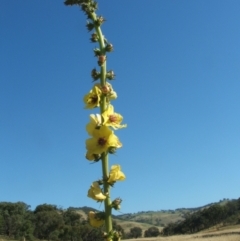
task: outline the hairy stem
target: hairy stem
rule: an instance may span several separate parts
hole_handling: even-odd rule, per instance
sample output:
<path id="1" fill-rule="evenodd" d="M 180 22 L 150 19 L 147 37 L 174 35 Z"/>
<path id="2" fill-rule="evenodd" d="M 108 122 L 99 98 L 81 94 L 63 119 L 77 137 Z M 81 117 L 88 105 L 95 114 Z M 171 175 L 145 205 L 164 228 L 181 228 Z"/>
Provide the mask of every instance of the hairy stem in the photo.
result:
<path id="1" fill-rule="evenodd" d="M 112 229 L 112 219 L 111 215 L 112 209 L 111 205 L 110 192 L 110 186 L 107 182 L 109 170 L 108 165 L 108 152 L 104 152 L 101 157 L 102 163 L 102 170 L 104 183 L 103 184 L 104 189 L 104 193 L 107 193 L 107 197 L 104 201 L 105 209 L 105 222 L 106 232 L 109 233 Z M 100 27 L 95 25 L 95 29 L 99 39 L 99 43 L 101 54 L 101 55 L 105 56 L 106 51 L 105 50 L 104 36 L 103 35 Z M 106 61 L 101 65 L 100 80 L 101 86 L 105 86 L 106 84 Z M 102 95 L 101 99 L 100 110 L 101 114 L 105 111 L 107 107 L 106 96 Z M 96 21 L 96 14 L 92 12 L 92 17 L 93 21 Z"/>

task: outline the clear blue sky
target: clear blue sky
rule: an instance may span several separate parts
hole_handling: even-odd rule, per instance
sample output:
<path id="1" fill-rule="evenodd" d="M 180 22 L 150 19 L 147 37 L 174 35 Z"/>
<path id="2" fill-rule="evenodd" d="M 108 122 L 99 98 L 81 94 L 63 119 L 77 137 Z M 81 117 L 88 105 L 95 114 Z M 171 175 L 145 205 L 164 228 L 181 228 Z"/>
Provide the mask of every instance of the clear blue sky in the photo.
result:
<path id="1" fill-rule="evenodd" d="M 151 210 L 172 209 L 184 207 L 197 207 L 226 198 L 240 198 L 240 93 L 240 13 L 240 0 L 195 0 L 109 1 L 99 0 L 99 13 L 108 20 L 103 26 L 103 31 L 107 39 L 114 44 L 115 51 L 108 56 L 108 69 L 113 69 L 118 77 L 112 83 L 118 95 L 118 99 L 113 102 L 116 111 L 123 115 L 128 128 L 116 132 L 123 144 L 116 155 L 110 157 L 110 164 L 120 164 L 127 177 L 127 181 L 117 183 L 112 191 L 112 198 L 121 197 L 123 200 L 121 212 L 125 213 Z M 101 178 L 100 163 L 92 164 L 84 158 L 85 152 L 85 140 L 88 136 L 85 130 L 91 111 L 84 109 L 83 96 L 93 87 L 90 72 L 97 64 L 92 51 L 97 45 L 89 42 L 90 35 L 85 28 L 86 20 L 82 12 L 76 7 L 65 7 L 62 1 L 27 0 L 19 2 L 7 1 L 1 2 L 0 13 L 0 158 L 1 165 L 0 186 L 0 201 L 23 201 L 33 207 L 45 203 L 53 204 L 66 208 L 70 206 L 76 207 L 89 206 L 102 210 L 104 208 L 86 196 L 92 181 Z"/>

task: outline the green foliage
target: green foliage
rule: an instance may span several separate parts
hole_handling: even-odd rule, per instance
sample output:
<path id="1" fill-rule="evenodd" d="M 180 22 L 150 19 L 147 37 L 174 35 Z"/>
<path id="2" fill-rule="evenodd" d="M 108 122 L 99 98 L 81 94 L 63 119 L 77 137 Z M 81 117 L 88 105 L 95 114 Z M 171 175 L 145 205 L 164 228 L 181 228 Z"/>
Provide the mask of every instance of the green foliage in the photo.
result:
<path id="1" fill-rule="evenodd" d="M 29 210 L 30 206 L 21 202 L 16 203 L 2 202 L 0 205 L 0 235 L 13 239 L 32 241 L 36 239 L 41 240 L 64 241 L 103 241 L 102 230 L 100 229 L 95 229 L 90 226 L 87 221 L 83 219 L 81 215 L 77 213 L 76 209 L 72 208 L 68 208 L 66 211 L 58 209 L 56 205 L 44 204 L 37 206 L 34 211 Z M 116 229 L 124 233 L 124 231 L 120 225 L 115 224 Z"/>
<path id="2" fill-rule="evenodd" d="M 4 229 L 4 220 L 2 215 L 1 214 L 0 212 L 0 235 L 4 235 L 5 234 Z"/>
<path id="3" fill-rule="evenodd" d="M 22 202 L 13 203 L 9 202 L 0 202 L 0 234 L 11 239 L 18 239 L 30 241 L 36 239 L 40 240 L 41 239 L 57 241 L 102 241 L 102 232 L 101 228 L 95 229 L 90 226 L 79 213 L 80 208 L 69 208 L 65 210 L 58 209 L 56 205 L 44 204 L 37 206 L 34 211 L 30 211 L 30 206 Z M 191 213 L 184 213 L 186 219 L 174 223 L 170 223 L 163 228 L 163 235 L 168 235 L 194 233 L 221 223 L 226 224 L 235 224 L 240 223 L 240 197 L 239 199 L 226 202 L 224 205 L 220 204 L 209 205 L 202 209 L 196 209 Z M 113 229 L 121 233 L 123 238 L 137 238 L 142 237 L 142 228 L 138 227 L 131 228 L 129 233 L 125 233 L 123 228 L 115 222 L 113 222 Z M 144 233 L 144 237 L 154 237 L 160 234 L 157 227 L 149 227 Z M 86 212 L 93 209 L 87 207 L 83 207 Z M 136 216 L 138 215 L 127 214 L 125 218 L 129 216 Z"/>
<path id="4" fill-rule="evenodd" d="M 22 237 L 29 239 L 30 241 L 32 237 L 33 227 L 29 221 L 28 221 L 30 217 L 30 209 L 29 211 L 30 206 L 22 202 L 13 203 L 7 202 L 3 202 L 1 203 L 0 204 L 0 212 L 1 220 L 0 225 L 1 225 L 0 229 L 2 234 L 7 236 L 10 238 L 24 238 Z"/>
<path id="5" fill-rule="evenodd" d="M 63 212 L 62 216 L 63 216 L 64 225 L 63 228 L 62 232 L 59 237 L 60 237 L 61 240 L 81 241 L 82 239 L 80 234 L 81 234 L 82 225 L 81 224 L 81 215 L 77 213 L 72 209 L 70 208 L 66 210 L 68 211 Z"/>
<path id="6" fill-rule="evenodd" d="M 169 223 L 163 230 L 163 235 L 167 236 L 170 235 L 179 234 L 194 233 L 211 227 L 221 223 L 230 224 L 237 224 L 240 213 L 240 197 L 238 200 L 234 200 L 230 201 L 223 205 L 216 204 L 208 207 L 202 210 L 186 215 L 185 220 L 175 223 Z"/>
<path id="7" fill-rule="evenodd" d="M 34 235 L 40 239 L 44 239 L 49 240 L 53 238 L 53 236 L 56 241 L 56 231 L 57 231 L 62 228 L 64 224 L 63 217 L 60 213 L 55 206 L 45 204 L 37 206 L 34 212 L 34 218 L 35 226 Z"/>
<path id="8" fill-rule="evenodd" d="M 142 237 L 142 229 L 139 227 L 134 227 L 130 229 L 130 232 L 128 236 L 130 238 L 137 238 Z"/>
<path id="9" fill-rule="evenodd" d="M 49 211 L 56 211 L 58 210 L 56 205 L 44 204 L 40 205 L 39 205 L 35 208 L 34 213 L 37 214 L 38 212 Z"/>
<path id="10" fill-rule="evenodd" d="M 156 237 L 160 235 L 160 232 L 158 228 L 153 226 L 154 227 L 151 227 L 144 232 L 144 237 Z"/>

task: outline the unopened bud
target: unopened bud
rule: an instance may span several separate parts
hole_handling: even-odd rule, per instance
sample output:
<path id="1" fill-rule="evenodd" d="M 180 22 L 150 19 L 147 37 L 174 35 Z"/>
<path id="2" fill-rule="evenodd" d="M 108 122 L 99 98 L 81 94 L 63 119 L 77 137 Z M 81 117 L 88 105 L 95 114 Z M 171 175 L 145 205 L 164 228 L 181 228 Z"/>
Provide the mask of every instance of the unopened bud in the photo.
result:
<path id="1" fill-rule="evenodd" d="M 110 154 L 115 154 L 117 149 L 116 147 L 110 147 L 109 146 L 108 151 Z"/>
<path id="2" fill-rule="evenodd" d="M 94 32 L 91 36 L 90 40 L 93 42 L 98 42 L 99 39 L 97 34 L 95 33 Z"/>
<path id="3" fill-rule="evenodd" d="M 113 234 L 112 241 L 120 241 L 122 236 L 122 233 L 118 231 L 114 231 Z"/>
<path id="4" fill-rule="evenodd" d="M 101 87 L 102 93 L 106 95 L 108 95 L 112 90 L 109 85 L 105 85 Z"/>
<path id="5" fill-rule="evenodd" d="M 108 52 L 112 52 L 113 50 L 113 45 L 109 43 L 105 46 L 105 50 Z"/>
<path id="6" fill-rule="evenodd" d="M 115 75 L 113 71 L 114 70 L 111 70 L 107 72 L 106 77 L 108 80 L 114 80 L 115 79 Z"/>
<path id="7" fill-rule="evenodd" d="M 95 82 L 97 80 L 100 78 L 100 72 L 99 72 L 94 68 L 91 72 L 91 76 Z"/>
<path id="8" fill-rule="evenodd" d="M 97 17 L 97 20 L 95 22 L 95 23 L 97 26 L 101 26 L 103 23 L 103 22 L 107 21 L 101 16 Z"/>
<path id="9" fill-rule="evenodd" d="M 104 64 L 106 60 L 106 56 L 102 55 L 98 56 L 98 65 L 101 66 Z"/>
<path id="10" fill-rule="evenodd" d="M 93 30 L 94 28 L 94 24 L 90 22 L 87 22 L 86 26 L 89 32 Z"/>
<path id="11" fill-rule="evenodd" d="M 122 199 L 118 198 L 114 200 L 111 205 L 113 209 L 114 208 L 116 210 L 120 210 L 121 206 L 120 205 L 122 201 Z"/>
<path id="12" fill-rule="evenodd" d="M 101 53 L 100 49 L 96 48 L 92 51 L 94 51 L 95 56 L 100 56 L 101 54 Z"/>

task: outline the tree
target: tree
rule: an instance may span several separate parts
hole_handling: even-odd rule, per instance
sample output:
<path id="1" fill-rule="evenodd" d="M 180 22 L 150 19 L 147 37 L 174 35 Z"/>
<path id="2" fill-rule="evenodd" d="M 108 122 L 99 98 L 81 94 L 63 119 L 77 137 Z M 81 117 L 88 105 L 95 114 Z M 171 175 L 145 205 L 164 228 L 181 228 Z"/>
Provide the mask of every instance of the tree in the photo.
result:
<path id="1" fill-rule="evenodd" d="M 132 238 L 137 238 L 142 237 L 142 229 L 139 227 L 134 227 L 130 229 L 130 234 L 128 235 Z"/>
<path id="2" fill-rule="evenodd" d="M 63 240 L 65 241 L 67 240 L 71 241 L 75 241 L 82 240 L 81 235 L 80 235 L 82 227 L 81 220 L 82 216 L 79 214 L 74 210 L 70 208 L 68 208 L 66 212 L 65 210 L 63 213 L 63 219 L 64 223 L 63 230 L 59 237 Z"/>
<path id="3" fill-rule="evenodd" d="M 35 227 L 34 234 L 37 238 L 41 239 L 45 239 L 49 240 L 53 238 L 53 239 L 57 239 L 56 235 L 58 230 L 59 232 L 64 225 L 64 223 L 63 218 L 59 210 L 57 210 L 56 206 L 52 205 L 44 204 L 36 207 L 34 214 Z"/>
<path id="4" fill-rule="evenodd" d="M 13 203 L 9 202 L 2 202 L 0 205 L 1 227 L 1 233 L 8 236 L 10 238 L 26 238 L 30 240 L 32 238 L 33 230 L 33 225 L 30 219 L 29 220 L 29 216 L 31 213 L 30 209 L 29 211 L 30 206 L 22 202 Z"/>
<path id="5" fill-rule="evenodd" d="M 0 211 L 0 235 L 5 235 L 4 228 L 4 220 L 2 215 Z"/>
<path id="6" fill-rule="evenodd" d="M 153 227 L 148 228 L 150 229 L 145 230 L 144 235 L 144 237 L 155 237 L 159 236 L 160 232 L 158 228 L 153 226 Z"/>
<path id="7" fill-rule="evenodd" d="M 36 214 L 40 212 L 47 211 L 58 211 L 58 210 L 56 205 L 46 204 L 47 203 L 39 205 L 35 208 L 34 213 L 35 214 Z"/>

